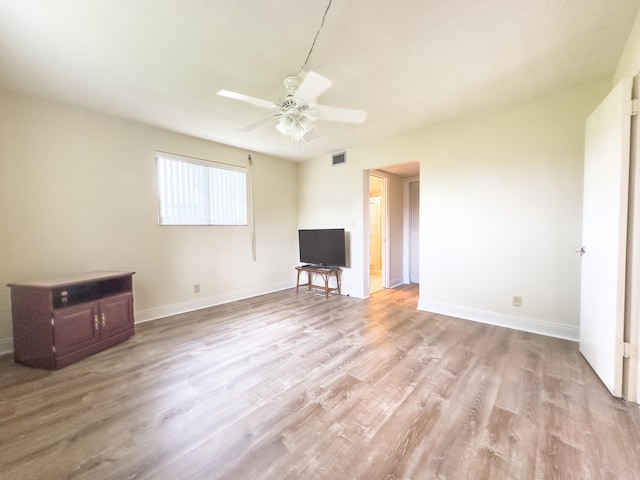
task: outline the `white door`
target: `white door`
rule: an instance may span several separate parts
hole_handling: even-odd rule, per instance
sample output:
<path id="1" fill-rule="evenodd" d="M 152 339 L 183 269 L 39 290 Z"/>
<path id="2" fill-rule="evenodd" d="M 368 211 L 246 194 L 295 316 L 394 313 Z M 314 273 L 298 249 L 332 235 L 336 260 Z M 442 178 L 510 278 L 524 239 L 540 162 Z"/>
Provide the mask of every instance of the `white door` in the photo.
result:
<path id="1" fill-rule="evenodd" d="M 411 182 L 409 186 L 409 232 L 410 236 L 409 240 L 410 246 L 409 262 L 410 280 L 411 283 L 419 283 L 420 280 L 419 275 L 419 236 L 420 232 L 419 225 L 419 182 Z"/>
<path id="2" fill-rule="evenodd" d="M 583 242 L 580 320 L 580 351 L 614 396 L 622 396 L 622 347 L 624 324 L 625 274 L 630 142 L 630 110 L 632 79 L 622 80 L 586 121 L 583 214 Z"/>

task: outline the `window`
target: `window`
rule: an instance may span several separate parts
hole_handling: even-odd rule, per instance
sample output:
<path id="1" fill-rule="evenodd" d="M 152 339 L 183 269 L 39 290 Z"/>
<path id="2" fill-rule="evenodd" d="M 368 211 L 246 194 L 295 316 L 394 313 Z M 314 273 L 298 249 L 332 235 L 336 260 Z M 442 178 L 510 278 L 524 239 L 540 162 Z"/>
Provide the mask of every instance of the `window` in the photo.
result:
<path id="1" fill-rule="evenodd" d="M 182 157 L 156 151 L 156 169 L 159 204 L 159 225 L 247 225 L 247 175 L 246 168 Z"/>

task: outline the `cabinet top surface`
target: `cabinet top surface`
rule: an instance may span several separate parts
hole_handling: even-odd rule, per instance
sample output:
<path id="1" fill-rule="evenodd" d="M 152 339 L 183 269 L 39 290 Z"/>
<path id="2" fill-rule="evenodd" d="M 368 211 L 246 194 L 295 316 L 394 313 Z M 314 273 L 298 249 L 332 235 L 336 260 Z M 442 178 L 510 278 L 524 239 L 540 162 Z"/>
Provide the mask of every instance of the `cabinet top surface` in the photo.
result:
<path id="1" fill-rule="evenodd" d="M 100 281 L 131 276 L 136 272 L 112 271 L 94 271 L 66 276 L 40 280 L 13 283 L 9 283 L 7 287 L 21 287 L 44 288 L 52 288 Z"/>

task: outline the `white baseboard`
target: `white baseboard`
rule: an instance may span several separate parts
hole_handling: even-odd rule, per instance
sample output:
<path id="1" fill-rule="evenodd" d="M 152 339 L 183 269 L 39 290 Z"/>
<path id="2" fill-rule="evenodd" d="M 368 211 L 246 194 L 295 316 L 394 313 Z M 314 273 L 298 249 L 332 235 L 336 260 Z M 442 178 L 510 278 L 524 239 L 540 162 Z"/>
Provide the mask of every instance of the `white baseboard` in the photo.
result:
<path id="1" fill-rule="evenodd" d="M 139 310 L 134 313 L 135 323 L 142 323 L 153 320 L 192 311 L 240 300 L 295 287 L 293 283 L 288 282 L 255 289 L 228 293 L 181 303 L 167 305 L 143 310 Z"/>
<path id="2" fill-rule="evenodd" d="M 256 289 L 237 292 L 199 299 L 198 300 L 163 306 L 134 312 L 135 323 L 141 323 L 169 316 L 196 310 L 230 302 L 243 299 L 291 288 L 296 286 L 289 282 Z M 0 338 L 0 355 L 13 353 L 13 342 L 11 337 L 7 338 Z"/>
<path id="3" fill-rule="evenodd" d="M 536 319 L 514 316 L 472 308 L 430 301 L 420 300 L 418 304 L 418 309 L 425 311 L 477 322 L 519 330 L 577 342 L 579 339 L 579 328 Z"/>
<path id="4" fill-rule="evenodd" d="M 13 352 L 13 342 L 11 337 L 6 337 L 8 338 L 0 338 L 0 355 L 8 354 Z"/>

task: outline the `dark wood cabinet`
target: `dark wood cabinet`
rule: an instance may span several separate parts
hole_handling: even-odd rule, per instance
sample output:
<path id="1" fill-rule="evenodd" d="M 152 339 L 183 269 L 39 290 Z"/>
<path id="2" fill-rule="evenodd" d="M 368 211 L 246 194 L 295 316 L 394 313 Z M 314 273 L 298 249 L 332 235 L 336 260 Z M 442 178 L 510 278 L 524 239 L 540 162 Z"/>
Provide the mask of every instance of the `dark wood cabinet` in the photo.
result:
<path id="1" fill-rule="evenodd" d="M 8 285 L 11 289 L 14 353 L 15 361 L 30 366 L 50 369 L 61 368 L 130 338 L 134 333 L 134 323 L 132 279 L 134 272 L 91 272 L 73 276 L 42 281 L 13 283 Z"/>
<path id="2" fill-rule="evenodd" d="M 53 315 L 53 338 L 55 349 L 55 357 L 60 358 L 70 353 L 87 347 L 97 342 L 100 338 L 98 320 L 98 311 L 96 302 L 87 304 L 82 304 L 54 310 Z M 21 355 L 17 355 L 15 360 L 20 361 Z"/>

